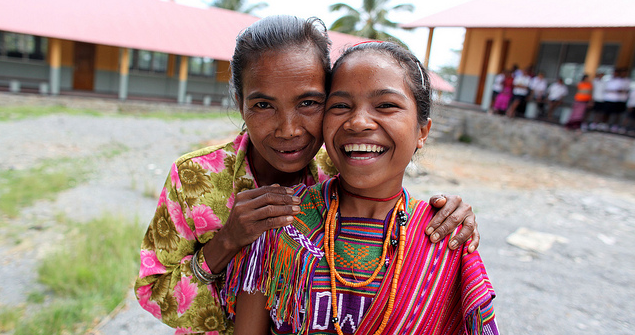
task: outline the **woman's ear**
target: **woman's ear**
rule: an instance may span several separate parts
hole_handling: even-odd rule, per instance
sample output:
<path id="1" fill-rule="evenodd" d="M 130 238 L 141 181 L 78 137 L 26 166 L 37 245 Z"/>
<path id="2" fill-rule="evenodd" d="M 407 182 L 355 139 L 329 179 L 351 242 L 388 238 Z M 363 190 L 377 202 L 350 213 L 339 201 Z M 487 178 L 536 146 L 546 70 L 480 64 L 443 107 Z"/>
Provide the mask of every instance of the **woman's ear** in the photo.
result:
<path id="1" fill-rule="evenodd" d="M 422 148 L 428 137 L 430 130 L 432 122 L 432 121 L 429 117 L 425 125 L 421 125 L 419 129 L 419 133 L 417 143 L 417 148 L 420 149 Z"/>

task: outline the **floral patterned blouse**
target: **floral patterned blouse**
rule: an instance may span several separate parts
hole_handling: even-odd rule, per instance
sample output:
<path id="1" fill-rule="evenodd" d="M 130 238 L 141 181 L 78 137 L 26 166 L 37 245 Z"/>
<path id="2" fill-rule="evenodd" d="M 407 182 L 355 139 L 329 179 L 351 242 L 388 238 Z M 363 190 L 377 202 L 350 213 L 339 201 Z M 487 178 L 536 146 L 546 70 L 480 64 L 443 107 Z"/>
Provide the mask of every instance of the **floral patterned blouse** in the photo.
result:
<path id="1" fill-rule="evenodd" d="M 246 155 L 249 142 L 248 133 L 242 132 L 232 143 L 204 148 L 181 156 L 173 165 L 160 196 L 155 214 L 142 242 L 140 254 L 141 261 L 139 274 L 134 287 L 136 296 L 141 306 L 169 326 L 176 328 L 176 334 L 233 334 L 233 323 L 229 320 L 218 294 L 224 283 L 205 285 L 194 276 L 190 268 L 193 254 L 212 238 L 227 220 L 234 201 L 234 195 L 239 192 L 257 187 Z M 336 172 L 325 150 L 321 149 L 308 167 L 306 179 L 308 186 L 324 180 Z M 201 252 L 196 260 L 205 271 L 209 271 Z"/>

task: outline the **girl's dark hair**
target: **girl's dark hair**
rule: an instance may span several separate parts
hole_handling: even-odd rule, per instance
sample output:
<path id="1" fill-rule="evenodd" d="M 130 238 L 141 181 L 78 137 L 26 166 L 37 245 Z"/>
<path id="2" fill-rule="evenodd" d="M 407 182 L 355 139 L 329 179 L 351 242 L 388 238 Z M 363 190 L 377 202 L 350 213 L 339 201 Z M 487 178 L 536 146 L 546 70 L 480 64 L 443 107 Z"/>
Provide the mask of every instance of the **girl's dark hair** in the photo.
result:
<path id="1" fill-rule="evenodd" d="M 417 118 L 420 125 L 426 124 L 430 115 L 431 105 L 431 88 L 429 76 L 427 71 L 417 58 L 408 50 L 397 44 L 390 42 L 364 42 L 349 48 L 343 52 L 333 66 L 332 71 L 332 76 L 344 61 L 352 54 L 362 52 L 376 52 L 390 56 L 393 59 L 405 70 L 406 74 L 405 80 L 407 84 L 414 96 L 417 108 Z"/>
<path id="2" fill-rule="evenodd" d="M 321 62 L 328 80 L 330 72 L 330 48 L 331 42 L 328 36 L 326 27 L 320 19 L 313 17 L 305 20 L 294 16 L 280 15 L 266 17 L 254 23 L 237 36 L 235 50 L 231 62 L 231 89 L 237 98 L 237 103 L 241 103 L 243 99 L 243 70 L 267 51 L 282 51 L 293 47 L 312 48 Z"/>

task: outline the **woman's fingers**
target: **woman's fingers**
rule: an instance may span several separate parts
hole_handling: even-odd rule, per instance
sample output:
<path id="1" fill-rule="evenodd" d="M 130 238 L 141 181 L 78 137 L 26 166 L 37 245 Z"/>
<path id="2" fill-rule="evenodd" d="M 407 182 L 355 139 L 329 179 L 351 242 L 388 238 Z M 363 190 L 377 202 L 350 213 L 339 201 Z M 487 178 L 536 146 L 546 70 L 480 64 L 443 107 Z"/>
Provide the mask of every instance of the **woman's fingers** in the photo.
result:
<path id="1" fill-rule="evenodd" d="M 251 190 L 242 191 L 236 195 L 235 204 L 244 204 L 254 209 L 272 204 L 278 204 L 282 205 L 295 203 L 296 205 L 300 202 L 299 198 L 293 196 L 293 190 L 290 188 L 278 186 L 265 186 L 260 188 Z"/>
<path id="2" fill-rule="evenodd" d="M 478 236 L 473 239 L 468 248 L 468 252 L 474 251 L 478 246 L 479 240 L 480 238 L 476 229 L 476 222 L 475 215 L 472 213 L 466 216 L 460 223 L 462 224 L 462 228 L 460 230 L 450 241 L 449 245 L 450 249 L 456 249 L 462 244 L 466 242 L 474 235 Z"/>
<path id="3" fill-rule="evenodd" d="M 272 228 L 278 228 L 290 224 L 293 220 L 293 216 L 301 212 L 299 205 L 268 205 L 266 206 L 255 210 L 251 213 L 249 221 L 253 222 L 256 227 L 261 233 Z"/>
<path id="4" fill-rule="evenodd" d="M 426 228 L 426 234 L 430 235 L 431 242 L 436 243 L 455 230 L 458 225 L 462 224 L 460 231 L 449 241 L 449 249 L 455 249 L 473 237 L 468 248 L 468 252 L 472 252 L 477 249 L 480 241 L 480 236 L 477 230 L 476 218 L 470 205 L 463 202 L 460 196 L 433 196 L 430 200 L 431 204 L 439 209 Z"/>
<path id="5" fill-rule="evenodd" d="M 475 222 L 474 221 L 475 227 L 474 231 L 472 235 L 472 240 L 469 246 L 468 247 L 468 252 L 471 253 L 475 251 L 478 247 L 480 243 L 480 233 L 478 232 L 477 225 L 479 225 Z"/>
<path id="6" fill-rule="evenodd" d="M 270 229 L 282 227 L 289 224 L 293 221 L 293 216 L 300 212 L 300 198 L 293 195 L 293 190 L 289 188 L 273 185 L 251 190 L 247 190 L 236 194 L 235 202 L 230 213 L 230 216 L 223 228 L 240 247 L 247 245 L 253 242 L 264 232 Z"/>
<path id="7" fill-rule="evenodd" d="M 439 209 L 435 214 L 429 223 L 426 229 L 426 234 L 431 235 L 431 242 L 436 242 L 443 238 L 451 231 L 458 226 L 458 222 L 464 217 L 457 217 L 454 213 L 463 200 L 458 196 L 449 196 L 442 195 L 438 196 L 432 196 L 430 204 Z"/>

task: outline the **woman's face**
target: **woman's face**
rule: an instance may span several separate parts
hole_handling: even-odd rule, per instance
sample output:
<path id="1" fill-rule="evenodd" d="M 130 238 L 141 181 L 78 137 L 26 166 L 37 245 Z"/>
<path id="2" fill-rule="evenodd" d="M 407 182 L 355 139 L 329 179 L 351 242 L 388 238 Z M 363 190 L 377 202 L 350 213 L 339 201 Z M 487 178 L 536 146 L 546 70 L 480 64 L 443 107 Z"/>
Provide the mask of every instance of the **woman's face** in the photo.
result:
<path id="1" fill-rule="evenodd" d="M 299 171 L 306 167 L 313 158 L 323 143 L 322 132 L 322 123 L 325 99 L 325 73 L 319 59 L 311 48 L 291 48 L 278 51 L 268 51 L 247 66 L 243 73 L 243 99 L 240 103 L 240 111 L 245 122 L 254 148 L 254 161 L 263 163 L 255 168 L 260 173 L 264 173 L 263 169 L 273 168 L 281 172 L 291 173 Z"/>
<path id="2" fill-rule="evenodd" d="M 341 174 L 344 187 L 357 194 L 376 197 L 385 197 L 393 195 L 400 190 L 405 169 L 416 149 L 422 147 L 427 137 L 431 122 L 421 125 L 417 121 L 417 110 L 414 97 L 405 80 L 406 73 L 391 57 L 372 51 L 353 53 L 344 61 L 333 75 L 331 91 L 327 100 L 324 121 L 324 138 L 329 155 Z"/>

